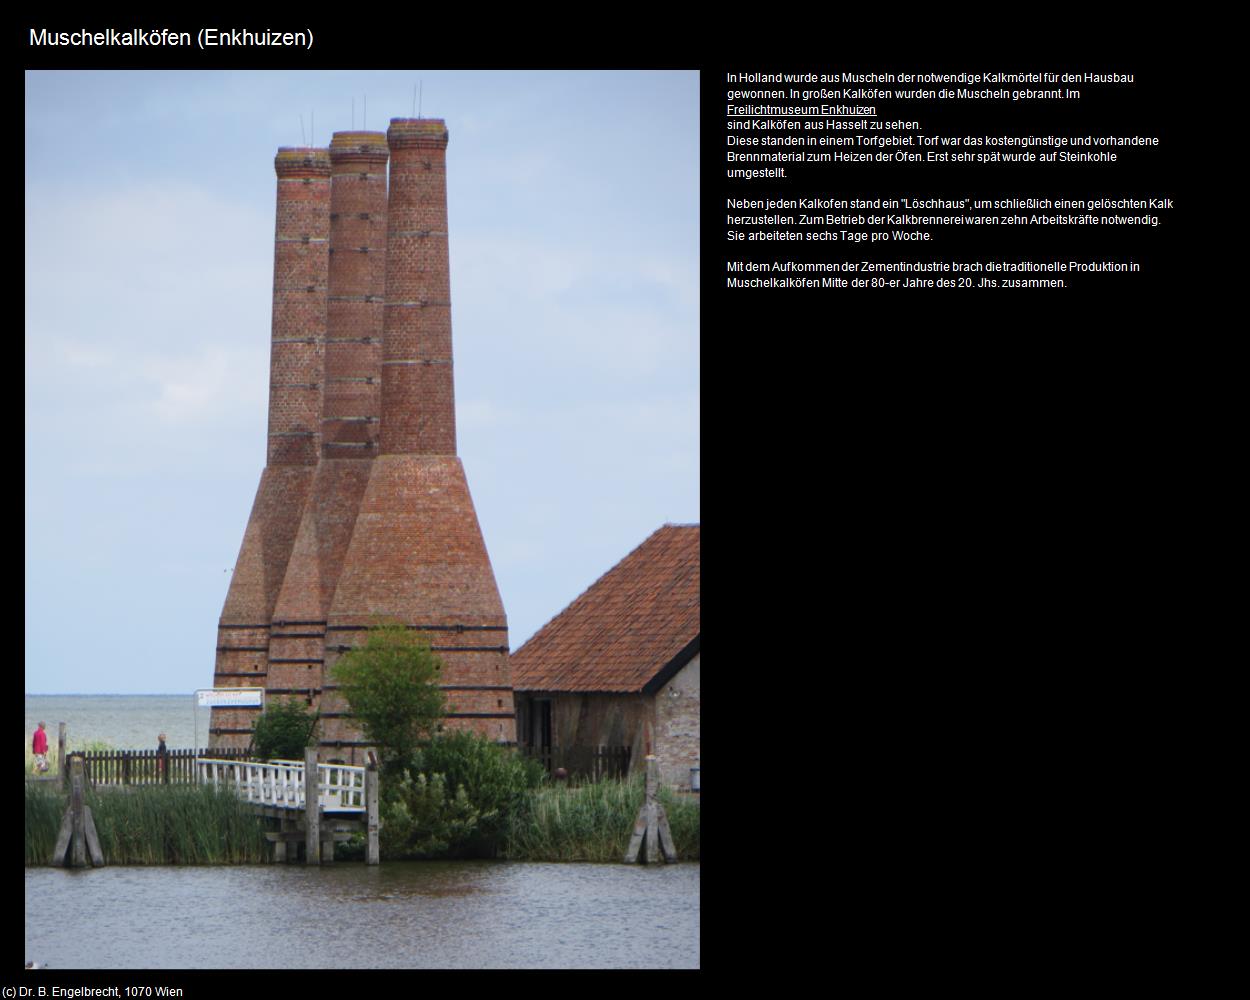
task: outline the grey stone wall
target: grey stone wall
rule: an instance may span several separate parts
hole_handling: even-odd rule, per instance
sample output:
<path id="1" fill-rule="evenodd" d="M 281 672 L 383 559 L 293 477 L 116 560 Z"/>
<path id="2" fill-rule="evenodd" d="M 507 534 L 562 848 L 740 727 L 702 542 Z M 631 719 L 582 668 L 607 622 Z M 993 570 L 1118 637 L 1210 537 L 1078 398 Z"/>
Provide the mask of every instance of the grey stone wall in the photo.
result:
<path id="1" fill-rule="evenodd" d="M 680 791 L 690 789 L 690 768 L 700 764 L 700 654 L 696 656 L 657 693 L 655 703 L 656 746 L 655 751 L 659 761 L 661 782 Z"/>

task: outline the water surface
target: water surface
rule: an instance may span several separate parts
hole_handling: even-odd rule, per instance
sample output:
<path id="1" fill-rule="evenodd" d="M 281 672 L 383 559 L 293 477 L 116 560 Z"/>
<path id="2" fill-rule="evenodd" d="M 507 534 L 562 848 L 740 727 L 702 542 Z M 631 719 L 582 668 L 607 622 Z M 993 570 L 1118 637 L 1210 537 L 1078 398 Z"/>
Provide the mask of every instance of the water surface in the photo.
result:
<path id="1" fill-rule="evenodd" d="M 118 749 L 157 749 L 159 733 L 166 732 L 168 749 L 185 749 L 207 745 L 210 709 L 196 707 L 194 694 L 182 695 L 25 695 L 25 741 L 28 748 L 38 721 L 45 721 L 51 747 L 55 753 L 59 722 L 67 722 L 67 741 L 71 750 L 80 749 L 91 743 L 102 742 Z"/>
<path id="2" fill-rule="evenodd" d="M 26 914 L 56 916 L 25 923 L 25 956 L 53 969 L 90 968 L 192 969 L 269 968 L 697 968 L 699 964 L 699 865 L 548 864 L 484 862 L 386 862 L 379 866 L 339 863 L 321 868 L 292 865 L 221 867 L 112 867 L 78 870 L 31 868 L 25 870 Z"/>

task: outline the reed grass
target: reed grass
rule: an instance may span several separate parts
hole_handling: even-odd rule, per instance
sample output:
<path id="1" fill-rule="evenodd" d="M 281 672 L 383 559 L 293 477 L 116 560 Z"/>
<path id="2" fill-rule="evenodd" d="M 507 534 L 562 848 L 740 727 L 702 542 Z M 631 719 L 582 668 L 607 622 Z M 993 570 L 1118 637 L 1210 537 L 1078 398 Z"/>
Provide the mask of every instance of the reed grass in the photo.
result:
<path id="1" fill-rule="evenodd" d="M 228 789 L 219 790 L 209 786 L 152 785 L 88 790 L 87 797 L 107 864 L 235 864 L 264 862 L 268 856 L 264 822 Z M 560 862 L 619 862 L 624 856 L 645 791 L 641 775 L 628 780 L 607 780 L 580 786 L 549 785 L 529 791 L 505 818 L 498 856 L 512 860 Z M 25 865 L 49 865 L 68 796 L 57 782 L 25 782 Z M 697 803 L 661 787 L 657 798 L 664 805 L 680 860 L 699 859 L 700 809 Z"/>
<path id="2" fill-rule="evenodd" d="M 25 786 L 25 865 L 42 865 L 50 863 L 66 802 L 66 795 L 53 783 L 27 782 Z"/>
<path id="3" fill-rule="evenodd" d="M 619 862 L 624 856 L 645 792 L 642 776 L 627 780 L 607 780 L 578 787 L 550 786 L 532 792 L 525 807 L 512 815 L 506 828 L 500 856 L 513 860 L 567 862 Z M 697 804 L 661 788 L 656 796 L 665 808 L 679 859 L 690 860 L 699 858 L 699 808 Z"/>
<path id="4" fill-rule="evenodd" d="M 263 821 L 230 791 L 206 786 L 153 785 L 89 790 L 86 795 L 107 864 L 236 864 L 262 862 L 268 857 Z M 50 865 L 68 795 L 52 783 L 26 783 L 26 865 Z"/>

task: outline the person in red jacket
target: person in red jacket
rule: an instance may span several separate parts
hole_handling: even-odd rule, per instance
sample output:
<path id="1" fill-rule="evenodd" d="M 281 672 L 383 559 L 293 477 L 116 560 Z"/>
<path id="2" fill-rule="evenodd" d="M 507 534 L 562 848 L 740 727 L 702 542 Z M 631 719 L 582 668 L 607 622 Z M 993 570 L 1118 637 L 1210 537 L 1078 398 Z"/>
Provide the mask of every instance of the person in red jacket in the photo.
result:
<path id="1" fill-rule="evenodd" d="M 49 767 L 47 759 L 48 741 L 44 722 L 40 721 L 32 739 L 32 750 L 35 759 L 34 768 L 41 773 L 48 771 Z"/>

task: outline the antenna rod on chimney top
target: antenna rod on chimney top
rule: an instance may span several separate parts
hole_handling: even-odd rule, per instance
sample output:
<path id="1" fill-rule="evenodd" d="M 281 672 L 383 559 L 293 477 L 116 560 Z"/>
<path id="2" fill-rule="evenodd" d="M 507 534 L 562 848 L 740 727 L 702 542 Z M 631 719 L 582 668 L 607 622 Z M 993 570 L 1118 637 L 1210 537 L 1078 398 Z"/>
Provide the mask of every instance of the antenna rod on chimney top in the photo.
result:
<path id="1" fill-rule="evenodd" d="M 301 140 L 301 145 L 308 146 L 304 130 L 304 125 L 301 112 L 300 116 Z"/>

